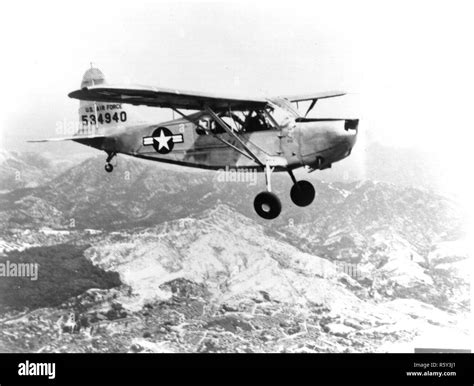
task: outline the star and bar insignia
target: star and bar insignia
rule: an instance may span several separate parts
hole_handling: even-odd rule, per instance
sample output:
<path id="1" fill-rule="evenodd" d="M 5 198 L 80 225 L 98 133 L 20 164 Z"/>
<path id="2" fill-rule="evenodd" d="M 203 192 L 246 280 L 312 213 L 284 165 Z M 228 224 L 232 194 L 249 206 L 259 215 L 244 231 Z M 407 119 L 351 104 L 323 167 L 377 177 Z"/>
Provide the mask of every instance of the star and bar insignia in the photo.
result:
<path id="1" fill-rule="evenodd" d="M 153 136 L 143 137 L 143 145 L 145 146 L 152 145 L 157 152 L 161 154 L 166 154 L 172 151 L 175 143 L 184 143 L 183 134 L 173 134 L 168 128 L 164 127 L 160 127 L 153 131 Z"/>

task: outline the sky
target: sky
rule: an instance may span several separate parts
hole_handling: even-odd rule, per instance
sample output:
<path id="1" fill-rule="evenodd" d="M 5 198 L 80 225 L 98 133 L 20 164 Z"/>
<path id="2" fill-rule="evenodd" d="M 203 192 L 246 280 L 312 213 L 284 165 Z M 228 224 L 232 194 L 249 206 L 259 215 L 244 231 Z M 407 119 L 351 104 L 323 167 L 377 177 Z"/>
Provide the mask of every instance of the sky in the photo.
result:
<path id="1" fill-rule="evenodd" d="M 56 121 L 77 119 L 77 101 L 68 98 L 67 93 L 79 87 L 82 76 L 92 62 L 104 72 L 109 82 L 145 84 L 191 90 L 252 96 L 304 93 L 323 90 L 340 89 L 350 92 L 347 97 L 320 102 L 314 114 L 318 116 L 336 115 L 358 117 L 371 138 L 403 146 L 426 146 L 442 148 L 464 136 L 472 138 L 469 115 L 473 81 L 472 37 L 474 30 L 470 17 L 474 8 L 469 1 L 274 1 L 79 1 L 18 1 L 2 4 L 0 31 L 3 53 L 1 66 L 3 77 L 2 107 L 0 147 L 24 147 L 23 139 L 55 136 Z M 169 116 L 169 112 L 153 111 L 148 114 L 158 117 Z"/>
<path id="2" fill-rule="evenodd" d="M 104 72 L 108 82 L 145 84 L 180 89 L 245 96 L 269 96 L 329 90 L 346 90 L 349 94 L 345 97 L 319 101 L 311 116 L 361 118 L 360 130 L 365 139 L 395 146 L 412 147 L 432 153 L 448 171 L 447 178 L 460 179 L 470 161 L 473 131 L 470 114 L 472 101 L 474 58 L 472 47 L 474 23 L 470 20 L 474 9 L 471 1 L 406 0 L 248 1 L 241 0 L 209 1 L 82 0 L 78 1 L 20 1 L 2 3 L 0 22 L 2 90 L 0 94 L 0 149 L 76 152 L 87 150 L 76 143 L 26 144 L 24 140 L 55 137 L 58 122 L 78 120 L 78 101 L 66 97 L 69 92 L 78 88 L 83 74 L 92 63 Z M 142 108 L 144 116 L 157 122 L 172 117 L 168 110 Z"/>

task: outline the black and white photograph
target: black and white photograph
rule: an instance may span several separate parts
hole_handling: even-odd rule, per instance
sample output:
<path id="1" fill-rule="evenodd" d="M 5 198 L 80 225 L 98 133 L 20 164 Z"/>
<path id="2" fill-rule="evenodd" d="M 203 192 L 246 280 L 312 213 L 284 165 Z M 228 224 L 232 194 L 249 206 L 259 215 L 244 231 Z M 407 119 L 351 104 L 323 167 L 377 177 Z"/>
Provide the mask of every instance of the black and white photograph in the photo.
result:
<path id="1" fill-rule="evenodd" d="M 428 376 L 456 385 L 456 355 L 470 355 L 473 349 L 472 284 L 473 189 L 472 184 L 474 31 L 472 2 L 343 0 L 291 1 L 210 0 L 22 1 L 3 3 L 0 18 L 1 45 L 0 148 L 0 360 L 12 354 L 51 354 L 43 367 L 33 360 L 15 362 L 15 374 L 26 382 L 54 380 L 61 354 L 82 354 L 114 361 L 112 354 L 158 358 L 170 354 L 243 354 L 285 354 L 290 359 L 304 353 L 315 359 L 328 354 L 398 354 L 453 353 L 450 360 L 401 368 L 407 384 Z"/>

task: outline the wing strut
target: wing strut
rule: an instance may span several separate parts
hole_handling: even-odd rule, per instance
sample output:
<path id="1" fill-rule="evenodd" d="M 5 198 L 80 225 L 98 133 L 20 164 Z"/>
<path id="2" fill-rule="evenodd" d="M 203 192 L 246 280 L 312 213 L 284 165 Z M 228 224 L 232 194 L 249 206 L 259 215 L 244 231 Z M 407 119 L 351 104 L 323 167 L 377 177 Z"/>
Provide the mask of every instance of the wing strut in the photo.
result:
<path id="1" fill-rule="evenodd" d="M 206 106 L 206 111 L 210 114 L 212 118 L 216 120 L 219 124 L 227 133 L 235 138 L 242 146 L 251 158 L 258 164 L 262 167 L 266 167 L 265 166 L 258 158 L 248 147 L 241 139 L 232 129 L 228 127 L 226 123 L 216 114 L 214 112 L 211 108 L 207 107 Z"/>
<path id="2" fill-rule="evenodd" d="M 200 124 L 198 120 L 194 120 L 190 119 L 190 117 L 186 115 L 179 110 L 173 107 L 171 107 L 172 110 L 176 112 L 180 115 L 185 119 L 190 122 L 197 125 L 200 129 L 206 132 L 211 133 L 211 135 L 226 145 L 230 147 L 244 156 L 251 160 L 256 160 L 248 154 L 232 144 L 225 140 L 221 138 L 211 131 L 205 128 Z"/>
<path id="3" fill-rule="evenodd" d="M 305 119 L 309 113 L 314 107 L 316 103 L 319 100 L 317 99 L 313 99 L 305 115 Z"/>

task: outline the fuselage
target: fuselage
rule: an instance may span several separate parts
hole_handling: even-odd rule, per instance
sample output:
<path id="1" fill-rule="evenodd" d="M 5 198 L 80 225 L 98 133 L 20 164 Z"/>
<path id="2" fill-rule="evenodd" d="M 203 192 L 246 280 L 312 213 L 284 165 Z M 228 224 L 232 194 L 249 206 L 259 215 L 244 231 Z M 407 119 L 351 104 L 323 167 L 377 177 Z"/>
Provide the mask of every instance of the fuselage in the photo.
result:
<path id="1" fill-rule="evenodd" d="M 258 102 L 244 101 L 245 111 L 235 108 L 231 112 L 231 106 L 212 110 L 207 106 L 202 106 L 203 110 L 169 121 L 155 124 L 144 121 L 130 103 L 134 104 L 134 94 L 127 95 L 118 102 L 110 102 L 110 94 L 105 92 L 107 101 L 97 102 L 92 99 L 80 99 L 79 116 L 82 127 L 71 140 L 108 152 L 108 162 L 116 154 L 120 153 L 156 161 L 209 169 L 236 168 L 254 168 L 261 171 L 268 163 L 276 171 L 291 170 L 305 165 L 310 169 L 324 169 L 348 156 L 356 141 L 358 120 L 336 119 L 307 119 L 302 117 L 288 98 L 282 97 L 273 98 Z M 103 73 L 95 68 L 91 68 L 84 74 L 81 84 L 81 90 L 95 86 L 108 86 Z M 164 90 L 167 99 L 182 93 L 172 90 Z M 191 93 L 186 99 L 187 103 L 199 97 Z M 146 92 L 139 102 L 146 103 Z M 101 94 L 97 94 L 99 100 L 105 97 Z M 339 94 L 330 92 L 329 97 Z M 316 104 L 314 99 L 310 109 Z M 255 102 L 259 107 L 252 107 Z"/>
<path id="2" fill-rule="evenodd" d="M 90 141 L 78 140 L 78 142 L 112 153 L 120 153 L 155 161 L 208 169 L 235 168 L 252 168 L 261 169 L 261 166 L 245 153 L 237 150 L 242 148 L 237 139 L 223 130 L 210 130 L 204 131 L 202 127 L 209 128 L 216 127 L 205 112 L 198 112 L 187 117 L 156 124 L 146 124 L 116 128 L 100 140 Z M 343 159 L 349 155 L 356 141 L 358 120 L 340 119 L 315 119 L 295 118 L 285 120 L 284 124 L 257 131 L 240 131 L 238 135 L 243 142 L 259 159 L 264 161 L 269 157 L 278 158 L 285 167 L 276 170 L 294 169 L 303 166 L 313 169 L 325 169 L 333 163 Z"/>

